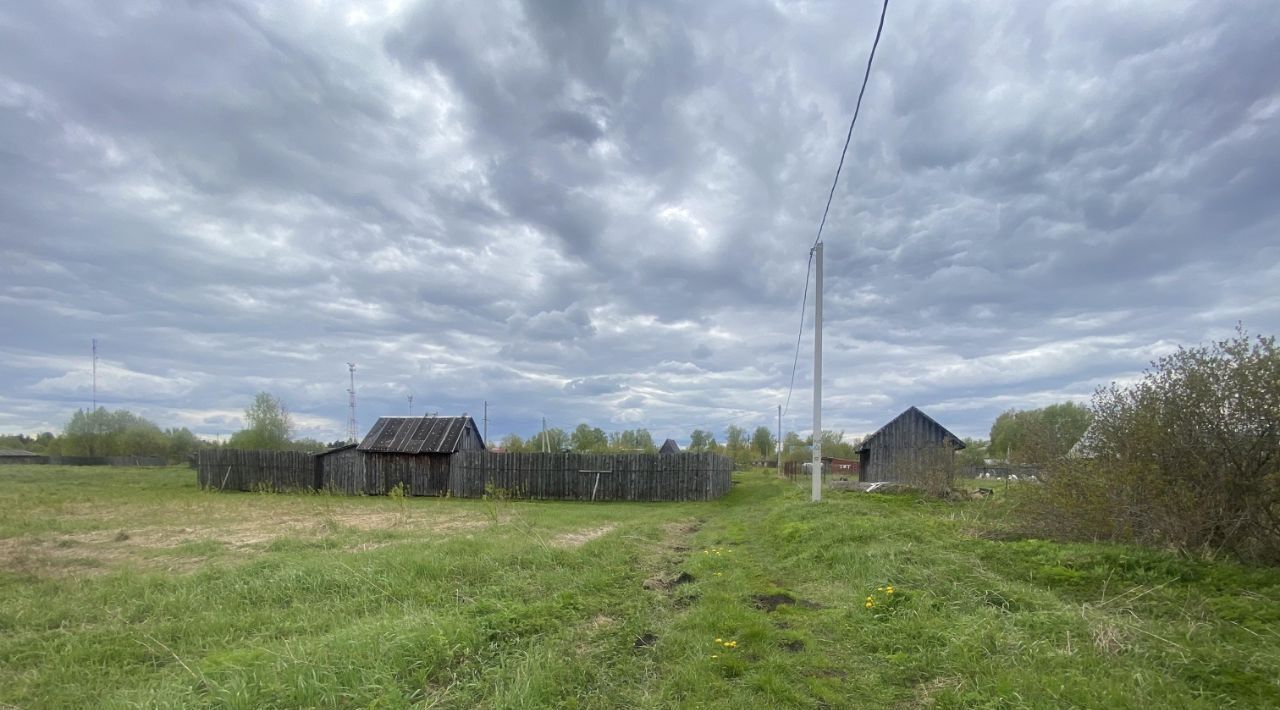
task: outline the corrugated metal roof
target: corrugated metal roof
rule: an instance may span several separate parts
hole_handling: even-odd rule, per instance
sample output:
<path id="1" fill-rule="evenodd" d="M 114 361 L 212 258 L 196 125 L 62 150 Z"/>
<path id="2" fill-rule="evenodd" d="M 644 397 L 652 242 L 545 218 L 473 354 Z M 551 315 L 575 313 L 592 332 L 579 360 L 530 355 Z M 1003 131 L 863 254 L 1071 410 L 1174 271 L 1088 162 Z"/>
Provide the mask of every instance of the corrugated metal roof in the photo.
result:
<path id="1" fill-rule="evenodd" d="M 41 456 L 40 454 L 33 452 L 15 449 L 0 449 L 0 456 L 28 457 Z"/>
<path id="2" fill-rule="evenodd" d="M 455 453 L 465 430 L 469 427 L 475 431 L 475 422 L 470 416 L 450 417 L 431 417 L 386 416 L 379 419 L 357 448 L 361 451 L 405 453 Z"/>

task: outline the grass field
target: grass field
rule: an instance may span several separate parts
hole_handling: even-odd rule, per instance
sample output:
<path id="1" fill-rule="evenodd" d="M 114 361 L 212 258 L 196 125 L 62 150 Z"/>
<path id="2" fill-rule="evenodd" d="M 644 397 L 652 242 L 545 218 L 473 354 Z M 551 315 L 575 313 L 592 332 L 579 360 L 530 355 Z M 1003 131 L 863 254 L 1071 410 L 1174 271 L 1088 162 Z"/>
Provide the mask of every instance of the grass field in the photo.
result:
<path id="1" fill-rule="evenodd" d="M 1007 501 L 925 502 L 913 497 L 837 493 L 817 507 L 806 502 L 807 492 L 760 472 L 737 474 L 735 490 L 721 502 L 680 504 L 598 504 L 200 492 L 190 470 L 68 469 L 12 466 L 0 469 L 0 707 L 816 707 L 1280 707 L 1280 572 L 1111 545 L 1062 545 L 1009 535 L 1003 522 Z"/>

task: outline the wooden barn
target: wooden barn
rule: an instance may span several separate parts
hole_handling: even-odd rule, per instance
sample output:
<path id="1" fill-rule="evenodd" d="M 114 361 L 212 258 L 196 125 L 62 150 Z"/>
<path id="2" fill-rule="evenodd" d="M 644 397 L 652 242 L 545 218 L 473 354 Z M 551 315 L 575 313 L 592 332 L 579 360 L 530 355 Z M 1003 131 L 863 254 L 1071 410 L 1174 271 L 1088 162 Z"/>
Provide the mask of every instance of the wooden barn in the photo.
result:
<path id="1" fill-rule="evenodd" d="M 42 464 L 48 462 L 48 457 L 30 451 L 13 449 L 0 449 L 0 464 Z"/>
<path id="2" fill-rule="evenodd" d="M 380 418 L 358 446 L 335 449 L 321 455 L 324 486 L 327 490 L 352 494 L 384 495 L 401 485 L 406 494 L 418 496 L 441 495 L 448 490 L 451 456 L 458 451 L 483 451 L 485 444 L 472 417 L 389 416 Z"/>
<path id="3" fill-rule="evenodd" d="M 912 483 L 939 470 L 944 470 L 949 474 L 954 465 L 954 452 L 966 447 L 962 440 L 913 405 L 865 439 L 858 450 L 859 457 L 858 468 L 859 480 L 866 482 L 895 482 Z"/>
<path id="4" fill-rule="evenodd" d="M 675 439 L 667 438 L 660 448 L 658 453 L 663 455 L 676 454 L 682 452 Z"/>

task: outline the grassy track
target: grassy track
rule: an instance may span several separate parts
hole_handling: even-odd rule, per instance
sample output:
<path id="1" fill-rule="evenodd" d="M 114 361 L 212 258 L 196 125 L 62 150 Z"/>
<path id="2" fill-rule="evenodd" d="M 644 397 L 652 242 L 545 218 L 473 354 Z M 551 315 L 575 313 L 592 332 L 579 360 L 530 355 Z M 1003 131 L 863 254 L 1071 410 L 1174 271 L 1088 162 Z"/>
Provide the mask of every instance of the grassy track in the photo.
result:
<path id="1" fill-rule="evenodd" d="M 1280 572 L 1110 545 L 1062 545 L 1001 535 L 1002 500 L 956 504 L 924 502 L 908 496 L 834 494 L 820 507 L 807 504 L 804 491 L 760 473 L 741 474 L 727 499 L 707 504 L 602 504 L 205 493 L 195 489 L 191 471 L 0 467 L 0 707 L 776 707 L 1280 707 Z"/>

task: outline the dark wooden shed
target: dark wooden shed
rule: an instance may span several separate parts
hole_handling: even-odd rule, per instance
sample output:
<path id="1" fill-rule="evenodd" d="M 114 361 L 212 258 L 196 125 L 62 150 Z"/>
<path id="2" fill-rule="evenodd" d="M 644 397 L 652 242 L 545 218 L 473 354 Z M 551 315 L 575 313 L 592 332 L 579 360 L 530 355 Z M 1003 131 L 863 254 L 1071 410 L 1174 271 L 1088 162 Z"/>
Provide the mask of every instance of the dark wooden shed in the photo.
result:
<path id="1" fill-rule="evenodd" d="M 48 457 L 30 451 L 13 449 L 0 449 L 0 464 L 42 464 L 48 462 Z"/>
<path id="2" fill-rule="evenodd" d="M 668 438 L 664 442 L 660 448 L 658 453 L 663 455 L 672 454 L 677 454 L 681 452 L 681 450 L 677 443 L 674 439 Z"/>
<path id="3" fill-rule="evenodd" d="M 954 452 L 965 448 L 965 444 L 955 435 L 913 405 L 865 439 L 858 450 L 859 458 L 858 467 L 859 481 L 878 482 L 884 481 L 913 483 L 943 468 L 948 474 L 954 465 Z"/>
<path id="4" fill-rule="evenodd" d="M 448 417 L 424 417 L 391 416 L 380 418 L 355 450 L 362 456 L 365 493 L 385 494 L 400 484 L 406 493 L 417 496 L 443 494 L 448 490 L 451 456 L 458 451 L 483 451 L 486 445 L 473 420 L 470 416 Z"/>
<path id="5" fill-rule="evenodd" d="M 321 452 L 316 456 L 317 488 L 331 492 L 350 495 L 369 494 L 376 494 L 365 479 L 364 456 L 357 449 L 357 444 L 351 443 Z"/>

